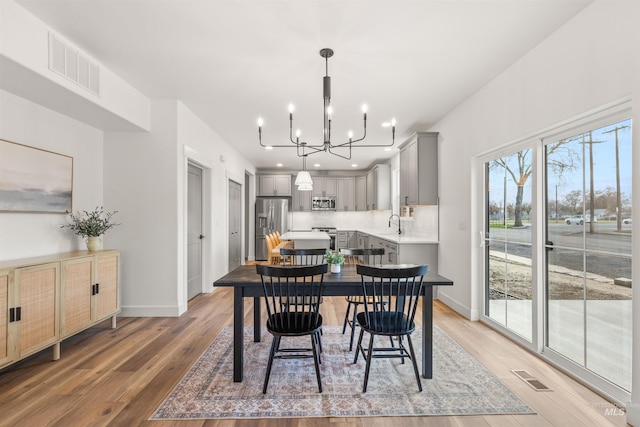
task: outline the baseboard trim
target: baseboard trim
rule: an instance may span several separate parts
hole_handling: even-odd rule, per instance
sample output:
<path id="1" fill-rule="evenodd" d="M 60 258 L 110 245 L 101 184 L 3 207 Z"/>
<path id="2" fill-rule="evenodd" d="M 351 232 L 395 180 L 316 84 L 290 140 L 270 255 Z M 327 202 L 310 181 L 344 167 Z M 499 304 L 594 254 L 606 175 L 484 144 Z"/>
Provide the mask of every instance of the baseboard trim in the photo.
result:
<path id="1" fill-rule="evenodd" d="M 180 311 L 180 307 L 176 306 L 122 306 L 121 311 L 118 317 L 178 317 L 181 315 Z"/>
<path id="2" fill-rule="evenodd" d="M 475 319 L 472 316 L 473 312 L 467 307 L 447 295 L 443 289 L 439 289 L 438 296 L 438 300 L 440 301 L 452 309 L 466 318 L 471 320 Z"/>

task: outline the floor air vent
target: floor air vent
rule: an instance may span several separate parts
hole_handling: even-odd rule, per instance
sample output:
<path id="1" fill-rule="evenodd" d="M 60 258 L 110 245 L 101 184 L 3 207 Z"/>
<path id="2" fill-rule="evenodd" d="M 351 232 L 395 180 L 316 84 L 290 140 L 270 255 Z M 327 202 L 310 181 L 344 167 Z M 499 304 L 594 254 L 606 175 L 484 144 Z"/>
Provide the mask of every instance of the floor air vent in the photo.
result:
<path id="1" fill-rule="evenodd" d="M 552 390 L 530 374 L 527 370 L 512 370 L 512 372 L 530 386 L 537 391 L 552 391 Z"/>

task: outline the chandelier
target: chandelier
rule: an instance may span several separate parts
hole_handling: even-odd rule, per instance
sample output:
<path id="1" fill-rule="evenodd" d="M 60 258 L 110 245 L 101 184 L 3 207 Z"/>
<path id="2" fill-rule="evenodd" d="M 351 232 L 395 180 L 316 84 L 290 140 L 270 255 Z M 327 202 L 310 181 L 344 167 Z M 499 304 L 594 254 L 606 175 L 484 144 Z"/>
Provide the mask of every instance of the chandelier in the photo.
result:
<path id="1" fill-rule="evenodd" d="M 275 145 L 265 145 L 262 141 L 262 127 L 264 123 L 261 117 L 258 120 L 258 130 L 259 142 L 261 146 L 268 149 L 275 148 L 296 148 L 298 157 L 303 157 L 303 171 L 307 174 L 305 165 L 307 155 L 326 152 L 348 160 L 351 160 L 351 152 L 352 148 L 376 147 L 389 147 L 394 144 L 395 136 L 395 119 L 390 120 L 392 135 L 390 144 L 356 144 L 366 138 L 367 122 L 367 106 L 363 105 L 362 109 L 363 113 L 363 132 L 362 137 L 354 140 L 353 133 L 349 131 L 348 136 L 348 140 L 334 144 L 331 139 L 332 108 L 331 105 L 331 78 L 328 74 L 328 58 L 332 57 L 334 53 L 332 49 L 326 48 L 320 51 L 320 56 L 325 59 L 326 74 L 323 78 L 323 96 L 324 100 L 323 143 L 311 144 L 305 141 L 300 141 L 300 137 L 301 133 L 299 129 L 296 131 L 294 140 L 293 125 L 293 116 L 294 106 L 290 103 L 289 108 L 290 133 L 289 137 L 291 144 Z"/>

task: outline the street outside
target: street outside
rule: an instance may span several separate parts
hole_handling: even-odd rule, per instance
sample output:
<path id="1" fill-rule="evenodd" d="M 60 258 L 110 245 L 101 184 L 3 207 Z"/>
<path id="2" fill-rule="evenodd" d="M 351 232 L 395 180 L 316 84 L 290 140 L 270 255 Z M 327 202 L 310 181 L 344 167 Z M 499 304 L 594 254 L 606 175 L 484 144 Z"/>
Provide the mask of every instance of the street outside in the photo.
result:
<path id="1" fill-rule="evenodd" d="M 548 285 L 549 299 L 583 299 L 585 284 L 588 300 L 618 300 L 631 299 L 632 288 L 614 284 L 614 278 L 631 278 L 631 225 L 623 224 L 621 233 L 616 231 L 616 222 L 599 222 L 594 224 L 594 234 L 589 233 L 589 224 L 585 225 L 587 239 L 583 240 L 583 225 L 568 225 L 563 222 L 555 223 L 553 221 L 548 224 L 548 240 L 553 242 L 553 249 L 547 252 L 549 265 Z M 491 299 L 504 299 L 504 279 L 507 278 L 507 296 L 513 298 L 531 299 L 531 245 L 531 227 L 505 229 L 501 228 L 490 228 L 491 246 L 490 261 Z M 583 269 L 582 242 L 586 242 L 587 255 L 586 260 L 586 269 Z M 508 237 L 510 244 L 504 245 L 505 233 Z M 505 264 L 505 251 L 509 260 Z M 583 270 L 587 272 L 585 281 Z"/>

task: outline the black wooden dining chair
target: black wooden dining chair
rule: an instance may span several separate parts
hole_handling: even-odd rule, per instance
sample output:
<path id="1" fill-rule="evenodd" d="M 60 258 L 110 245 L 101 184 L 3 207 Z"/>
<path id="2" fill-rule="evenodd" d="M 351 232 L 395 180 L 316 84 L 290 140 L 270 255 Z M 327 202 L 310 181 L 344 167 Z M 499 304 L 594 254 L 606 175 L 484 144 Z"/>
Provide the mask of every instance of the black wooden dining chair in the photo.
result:
<path id="1" fill-rule="evenodd" d="M 267 391 L 270 374 L 274 358 L 306 358 L 313 357 L 319 391 L 322 392 L 322 385 L 320 373 L 320 358 L 318 349 L 319 335 L 322 325 L 322 319 L 317 301 L 321 300 L 322 296 L 324 275 L 327 271 L 328 264 L 294 267 L 280 266 L 256 265 L 257 271 L 261 278 L 267 310 L 267 318 L 266 327 L 273 337 L 262 393 Z M 311 339 L 311 348 L 280 348 L 281 337 L 295 337 L 309 335 Z"/>
<path id="2" fill-rule="evenodd" d="M 283 266 L 288 265 L 292 266 L 296 265 L 300 266 L 305 265 L 314 265 L 325 264 L 324 255 L 326 253 L 326 249 L 322 248 L 311 248 L 307 249 L 295 248 L 284 248 L 280 250 L 281 256 L 281 262 Z M 318 334 L 318 341 L 320 352 L 322 352 L 322 342 Z M 322 297 L 317 301 L 320 305 L 322 302 Z M 286 298 L 283 302 L 287 302 Z M 322 330 L 320 330 L 320 334 L 322 334 Z"/>
<path id="3" fill-rule="evenodd" d="M 326 249 L 322 248 L 304 249 L 288 248 L 290 249 L 282 248 L 280 251 L 282 265 L 313 265 L 324 264 L 324 254 L 326 253 Z"/>
<path id="4" fill-rule="evenodd" d="M 365 310 L 357 315 L 357 321 L 361 329 L 354 359 L 356 364 L 360 352 L 364 356 L 366 363 L 363 391 L 366 393 L 372 358 L 401 358 L 403 362 L 405 358 L 411 359 L 419 390 L 423 391 L 420 379 L 413 346 L 411 336 L 415 329 L 414 321 L 418 302 L 422 292 L 423 278 L 428 269 L 428 265 L 397 268 L 376 267 L 363 265 L 357 265 L 357 271 L 361 276 L 364 298 L 372 297 L 376 301 L 380 301 L 384 304 L 364 304 Z M 374 348 L 374 339 L 377 335 L 392 337 L 398 337 L 398 346 Z M 370 334 L 368 348 L 364 348 L 362 344 L 365 331 Z M 402 341 L 405 335 L 408 346 L 408 352 Z"/>
<path id="5" fill-rule="evenodd" d="M 385 253 L 384 248 L 349 248 L 339 250 L 345 257 L 345 264 L 370 265 L 381 264 Z M 345 334 L 347 325 L 349 325 L 351 330 L 349 351 L 352 351 L 357 321 L 358 307 L 366 302 L 362 295 L 354 295 L 345 297 L 348 304 L 345 314 L 342 333 Z M 372 304 L 374 299 L 368 298 L 367 303 Z M 349 316 L 353 307 L 353 312 L 352 317 Z"/>

